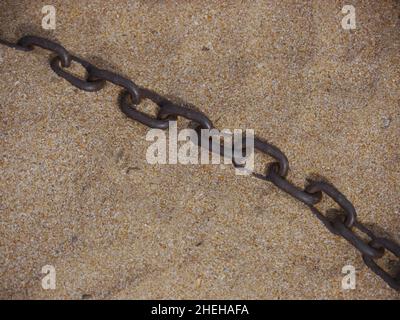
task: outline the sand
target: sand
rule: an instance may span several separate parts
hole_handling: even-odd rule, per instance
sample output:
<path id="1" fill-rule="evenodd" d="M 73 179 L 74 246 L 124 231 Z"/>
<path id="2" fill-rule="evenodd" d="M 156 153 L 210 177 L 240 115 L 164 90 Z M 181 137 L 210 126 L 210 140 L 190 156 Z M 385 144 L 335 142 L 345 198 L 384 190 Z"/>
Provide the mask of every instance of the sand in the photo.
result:
<path id="1" fill-rule="evenodd" d="M 399 293 L 391 289 L 365 266 L 359 253 L 344 240 L 329 233 L 307 208 L 266 181 L 236 175 L 231 166 L 207 165 L 151 165 L 146 162 L 146 151 L 151 142 L 145 140 L 148 129 L 124 116 L 117 106 L 118 87 L 111 85 L 96 93 L 80 91 L 56 75 L 49 67 L 49 53 L 40 49 L 26 53 L 0 46 L 0 81 L 1 153 L 0 298 L 17 299 L 216 299 L 399 299 Z M 289 179 L 302 188 L 310 175 L 320 174 L 330 181 L 352 201 L 362 222 L 373 227 L 379 233 L 400 241 L 400 156 L 399 152 L 400 106 L 400 3 L 396 1 L 107 1 L 93 0 L 51 1 L 57 10 L 56 30 L 48 31 L 41 28 L 42 8 L 48 1 L 20 1 L 2 0 L 0 4 L 0 37 L 13 41 L 26 34 L 41 35 L 58 41 L 75 54 L 108 69 L 123 73 L 139 84 L 174 99 L 192 104 L 207 114 L 218 128 L 247 128 L 283 149 L 290 161 Z M 343 31 L 341 7 L 351 3 L 356 7 L 357 29 Z M 351 264 L 357 271 L 357 285 L 355 290 L 342 290 L 342 267 Z M 43 290 L 41 269 L 50 264 L 56 269 L 56 290 Z M 273 159 L 261 155 L 256 157 L 256 170 L 261 171 Z M 83 76 L 83 69 L 74 64 L 72 70 Z M 154 106 L 147 102 L 143 110 L 154 110 Z M 325 196 L 323 208 L 333 205 Z M 180 128 L 188 124 L 180 120 Z"/>

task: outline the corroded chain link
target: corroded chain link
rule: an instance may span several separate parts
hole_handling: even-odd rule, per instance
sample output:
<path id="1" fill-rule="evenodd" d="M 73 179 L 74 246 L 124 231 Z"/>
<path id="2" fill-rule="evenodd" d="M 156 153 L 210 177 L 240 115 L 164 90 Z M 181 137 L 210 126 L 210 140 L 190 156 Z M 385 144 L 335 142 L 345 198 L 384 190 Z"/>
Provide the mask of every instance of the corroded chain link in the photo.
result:
<path id="1" fill-rule="evenodd" d="M 304 190 L 294 185 L 286 179 L 289 169 L 289 162 L 284 153 L 275 146 L 255 136 L 254 143 L 254 149 L 270 156 L 277 161 L 267 166 L 266 174 L 253 173 L 254 177 L 271 182 L 280 189 L 308 206 L 312 212 L 326 227 L 331 232 L 345 239 L 360 252 L 365 263 L 370 269 L 384 280 L 393 289 L 400 291 L 400 269 L 393 275 L 383 269 L 376 261 L 382 258 L 387 250 L 397 257 L 398 262 L 400 265 L 400 246 L 390 239 L 377 236 L 369 229 L 358 221 L 356 211 L 351 202 L 338 190 L 332 185 L 323 181 L 310 181 Z M 55 53 L 50 63 L 52 70 L 58 75 L 66 80 L 79 89 L 87 91 L 97 91 L 102 89 L 107 81 L 124 88 L 119 101 L 120 109 L 126 116 L 151 128 L 168 129 L 169 120 L 180 117 L 190 120 L 197 124 L 197 129 L 212 129 L 213 125 L 210 119 L 201 112 L 178 105 L 154 92 L 148 89 L 141 88 L 132 81 L 116 73 L 98 68 L 90 63 L 69 53 L 62 45 L 50 40 L 35 36 L 23 36 L 16 44 L 0 39 L 0 44 L 22 51 L 31 51 L 37 46 Z M 332 218 L 322 213 L 314 206 L 322 201 L 324 193 L 339 205 L 340 210 L 334 210 L 335 214 Z M 159 106 L 158 116 L 153 117 L 136 109 L 143 99 L 150 99 Z M 87 71 L 87 79 L 81 79 L 66 71 L 73 61 L 82 65 Z M 368 237 L 370 241 L 366 241 L 355 232 L 357 230 Z M 209 148 L 211 152 L 211 143 Z"/>

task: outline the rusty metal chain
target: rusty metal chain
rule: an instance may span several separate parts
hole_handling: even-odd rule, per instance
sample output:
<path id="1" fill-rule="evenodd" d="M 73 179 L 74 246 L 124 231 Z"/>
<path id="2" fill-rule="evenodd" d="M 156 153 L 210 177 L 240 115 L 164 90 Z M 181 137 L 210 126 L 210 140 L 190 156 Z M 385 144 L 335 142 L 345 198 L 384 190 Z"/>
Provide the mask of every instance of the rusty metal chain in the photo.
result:
<path id="1" fill-rule="evenodd" d="M 253 173 L 254 177 L 270 182 L 297 200 L 307 205 L 315 216 L 323 223 L 330 232 L 345 239 L 361 253 L 364 262 L 372 271 L 380 277 L 393 289 L 400 291 L 400 269 L 393 276 L 376 262 L 382 258 L 387 250 L 397 257 L 397 261 L 400 265 L 400 245 L 390 239 L 376 236 L 372 231 L 358 221 L 356 210 L 350 201 L 338 190 L 332 185 L 323 181 L 309 181 L 304 191 L 287 180 L 289 169 L 289 162 L 284 153 L 275 146 L 255 136 L 254 143 L 254 149 L 270 156 L 277 161 L 267 166 L 266 174 Z M 37 46 L 50 51 L 55 54 L 50 63 L 52 70 L 58 75 L 80 89 L 91 92 L 101 90 L 107 81 L 124 88 L 119 101 L 120 109 L 126 116 L 151 128 L 168 129 L 169 120 L 181 117 L 192 121 L 197 124 L 197 129 L 212 129 L 213 125 L 210 119 L 203 113 L 176 104 L 164 97 L 148 89 L 141 88 L 132 81 L 111 71 L 100 69 L 88 62 L 71 54 L 61 45 L 53 41 L 38 36 L 24 36 L 15 43 L 0 39 L 0 44 L 22 51 L 31 51 Z M 339 205 L 340 210 L 333 210 L 337 213 L 332 217 L 323 214 L 314 206 L 322 201 L 324 193 Z M 159 109 L 157 117 L 153 117 L 140 111 L 135 107 L 144 99 L 149 99 L 158 105 Z M 82 65 L 87 71 L 87 79 L 81 79 L 65 71 L 73 61 Z M 357 230 L 367 236 L 370 241 L 366 241 L 355 232 Z M 222 144 L 219 152 L 223 153 Z M 208 149 L 211 153 L 211 143 Z"/>

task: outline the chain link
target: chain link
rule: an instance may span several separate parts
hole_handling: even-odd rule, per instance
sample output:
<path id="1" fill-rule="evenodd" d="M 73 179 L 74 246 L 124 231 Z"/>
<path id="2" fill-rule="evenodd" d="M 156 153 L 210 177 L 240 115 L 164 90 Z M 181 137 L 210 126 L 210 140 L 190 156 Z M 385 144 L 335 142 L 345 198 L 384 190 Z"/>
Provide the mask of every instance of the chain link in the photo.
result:
<path id="1" fill-rule="evenodd" d="M 344 224 L 345 222 L 346 227 L 351 228 L 354 224 L 356 220 L 356 211 L 354 207 L 350 201 L 338 190 L 334 186 L 323 181 L 313 181 L 306 187 L 305 192 L 312 194 L 317 194 L 321 192 L 325 193 L 331 198 L 343 209 L 346 214 L 346 218 Z"/>
<path id="2" fill-rule="evenodd" d="M 47 39 L 41 37 L 33 36 L 24 36 L 18 40 L 17 45 L 24 48 L 28 50 L 28 51 L 33 50 L 34 46 L 37 46 L 50 51 L 56 53 L 60 60 L 63 67 L 69 67 L 71 63 L 71 56 L 65 48 L 59 44 Z"/>
<path id="3" fill-rule="evenodd" d="M 363 255 L 363 259 L 366 265 L 376 274 L 380 277 L 392 288 L 400 292 L 400 270 L 397 270 L 397 273 L 393 276 L 392 276 L 375 262 L 376 259 L 372 257 L 367 255 Z M 396 256 L 397 260 L 397 267 L 400 263 L 400 246 L 392 240 L 387 238 L 376 238 L 371 241 L 370 246 L 377 248 L 384 248 L 386 249 Z"/>
<path id="4" fill-rule="evenodd" d="M 276 160 L 279 165 L 278 174 L 283 178 L 287 176 L 289 169 L 289 164 L 288 160 L 286 156 L 280 149 L 273 145 L 258 137 L 254 137 L 254 148 L 255 150 L 268 155 L 272 157 Z M 265 179 L 266 178 L 262 175 L 254 174 L 254 176 L 261 179 Z"/>
<path id="5" fill-rule="evenodd" d="M 92 92 L 98 91 L 102 89 L 105 85 L 105 81 L 101 79 L 90 80 L 90 76 L 88 76 L 86 80 L 83 80 L 79 78 L 64 70 L 60 65 L 60 56 L 56 56 L 51 60 L 50 65 L 53 71 L 59 76 L 63 78 L 76 87 L 82 90 Z M 92 66 L 89 62 L 88 62 L 75 56 L 71 56 L 71 61 L 77 62 L 83 66 L 86 70 L 89 75 Z"/>
<path id="6" fill-rule="evenodd" d="M 230 158 L 232 165 L 236 168 L 243 168 L 246 164 L 241 162 L 246 159 L 240 159 L 242 158 L 246 158 L 246 144 L 247 138 L 246 136 L 242 137 L 241 146 L 241 154 L 237 154 L 238 152 L 237 147 L 233 143 L 227 147 L 224 142 L 221 141 L 221 139 L 224 135 L 217 130 L 216 134 L 214 136 L 212 128 L 208 133 L 210 134 L 205 137 L 202 136 L 201 132 L 202 126 L 198 124 L 194 129 L 196 132 L 198 137 L 201 137 L 197 140 L 198 142 L 198 146 L 208 150 L 211 153 L 218 154 L 222 157 Z M 213 141 L 216 135 L 218 139 L 218 142 Z M 208 137 L 208 140 L 204 139 Z M 231 134 L 229 134 L 231 137 L 232 138 Z M 237 158 L 239 155 L 239 159 Z"/>
<path id="7" fill-rule="evenodd" d="M 274 162 L 268 167 L 267 174 L 265 179 L 271 182 L 280 189 L 287 193 L 296 199 L 308 205 L 314 205 L 321 201 L 322 197 L 322 193 L 320 192 L 311 193 L 301 190 L 279 174 L 279 163 Z"/>
<path id="8" fill-rule="evenodd" d="M 332 185 L 323 181 L 310 181 L 303 191 L 291 183 L 286 179 L 289 169 L 289 163 L 287 158 L 281 150 L 269 143 L 255 136 L 254 141 L 254 149 L 270 156 L 276 160 L 267 167 L 266 175 L 253 173 L 254 177 L 271 182 L 280 189 L 308 206 L 313 214 L 321 221 L 330 232 L 345 239 L 360 252 L 366 265 L 376 274 L 380 277 L 393 289 L 400 291 L 400 269 L 394 276 L 382 268 L 376 261 L 384 256 L 386 250 L 392 252 L 396 257 L 400 266 L 400 246 L 392 240 L 387 238 L 377 237 L 373 232 L 358 221 L 356 210 L 350 201 L 338 190 Z M 132 81 L 120 75 L 110 71 L 98 68 L 90 63 L 69 53 L 64 47 L 55 42 L 44 38 L 33 36 L 24 36 L 16 44 L 0 39 L 0 44 L 22 51 L 32 51 L 35 45 L 56 53 L 50 64 L 53 71 L 58 75 L 80 89 L 87 91 L 97 91 L 102 89 L 107 81 L 124 88 L 120 96 L 119 105 L 122 112 L 130 118 L 152 128 L 166 129 L 169 125 L 169 121 L 178 117 L 183 117 L 196 123 L 198 132 L 202 129 L 210 129 L 214 128 L 210 119 L 201 112 L 178 105 L 158 94 L 148 89 L 140 88 Z M 333 218 L 323 214 L 314 206 L 322 200 L 322 194 L 326 194 L 336 202 L 341 209 Z M 144 99 L 149 99 L 158 105 L 159 109 L 157 117 L 153 117 L 137 110 L 137 105 Z M 64 70 L 71 65 L 71 61 L 77 62 L 85 68 L 88 74 L 85 80 L 80 79 Z M 224 153 L 223 143 L 217 149 L 210 143 L 208 147 L 210 151 Z M 364 241 L 360 236 L 355 233 L 354 228 L 371 238 L 369 242 Z"/>
<path id="9" fill-rule="evenodd" d="M 25 52 L 33 50 L 32 48 L 23 47 L 23 46 L 13 43 L 10 42 L 2 39 L 0 39 L 0 44 L 4 45 L 17 50 L 21 51 L 25 51 Z"/>
<path id="10" fill-rule="evenodd" d="M 384 254 L 384 247 L 375 248 L 361 239 L 352 229 L 347 227 L 343 221 L 342 217 L 338 215 L 338 216 L 334 217 L 332 221 L 332 225 L 335 233 L 341 236 L 345 239 L 364 255 L 370 257 L 375 258 L 381 258 Z M 362 230 L 360 222 L 355 222 L 353 227 L 361 231 Z M 372 239 L 376 238 L 373 234 Z"/>
<path id="11" fill-rule="evenodd" d="M 119 103 L 121 111 L 128 117 L 141 123 L 150 128 L 167 129 L 169 125 L 169 119 L 160 119 L 152 117 L 138 110 L 137 109 L 137 103 L 135 103 L 131 100 L 132 96 L 130 92 L 123 90 Z M 150 90 L 144 89 L 140 89 L 139 94 L 140 100 L 145 99 L 149 99 L 155 103 L 161 108 L 168 100 L 164 98 L 156 93 Z"/>
<path id="12" fill-rule="evenodd" d="M 93 79 L 99 79 L 103 80 L 108 81 L 116 85 L 124 88 L 130 94 L 131 98 L 134 103 L 140 103 L 140 96 L 139 87 L 134 83 L 130 80 L 122 76 L 110 71 L 98 68 L 92 65 L 91 64 L 88 68 L 89 77 L 88 78 L 92 81 L 97 81 Z"/>
<path id="13" fill-rule="evenodd" d="M 170 117 L 176 117 L 180 116 L 188 120 L 190 120 L 196 123 L 200 129 L 205 129 L 212 130 L 213 126 L 212 122 L 204 114 L 200 112 L 186 107 L 180 106 L 169 101 L 162 104 L 158 116 L 161 119 L 166 119 Z"/>

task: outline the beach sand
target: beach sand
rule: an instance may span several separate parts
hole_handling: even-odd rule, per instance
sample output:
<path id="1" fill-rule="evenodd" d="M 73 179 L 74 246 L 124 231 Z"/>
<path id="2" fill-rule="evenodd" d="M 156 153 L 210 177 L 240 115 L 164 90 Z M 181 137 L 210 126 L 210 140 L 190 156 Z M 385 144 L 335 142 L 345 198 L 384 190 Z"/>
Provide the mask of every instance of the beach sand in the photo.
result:
<path id="1" fill-rule="evenodd" d="M 126 117 L 119 109 L 117 100 L 120 88 L 111 84 L 96 93 L 80 91 L 55 74 L 49 66 L 50 54 L 40 48 L 27 53 L 0 46 L 1 223 L 0 297 L 4 299 L 197 299 L 398 299 L 399 295 L 366 267 L 359 252 L 343 239 L 332 234 L 314 217 L 306 206 L 296 201 L 268 182 L 236 174 L 231 165 L 151 165 L 146 160 L 148 128 Z M 318 174 L 329 180 L 354 204 L 360 220 L 379 234 L 400 242 L 400 142 L 400 3 L 396 1 L 108 1 L 93 0 L 51 1 L 56 9 L 56 30 L 42 30 L 42 8 L 46 1 L 20 1 L 2 0 L 0 4 L 0 38 L 14 41 L 26 34 L 40 35 L 57 41 L 73 53 L 102 67 L 122 73 L 137 83 L 172 99 L 190 104 L 202 111 L 221 129 L 250 129 L 285 152 L 290 162 L 289 181 L 304 188 L 307 177 Z M 356 30 L 344 30 L 341 25 L 344 4 L 353 4 L 356 10 Z M 354 290 L 342 290 L 342 268 L 347 265 L 355 266 L 357 283 Z M 42 289 L 42 266 L 53 265 L 56 272 L 56 290 Z M 273 159 L 268 156 L 256 155 L 256 170 L 261 173 Z M 330 208 L 335 205 L 326 195 L 320 208 Z M 140 110 L 155 111 L 155 106 L 146 101 Z M 70 68 L 82 76 L 84 70 L 75 63 Z M 183 128 L 189 123 L 180 118 L 178 127 Z"/>

